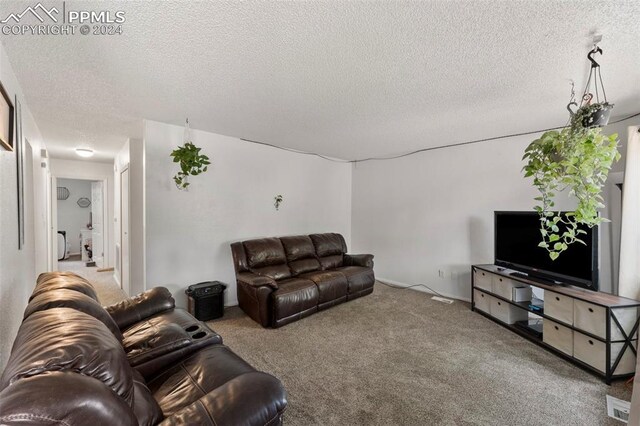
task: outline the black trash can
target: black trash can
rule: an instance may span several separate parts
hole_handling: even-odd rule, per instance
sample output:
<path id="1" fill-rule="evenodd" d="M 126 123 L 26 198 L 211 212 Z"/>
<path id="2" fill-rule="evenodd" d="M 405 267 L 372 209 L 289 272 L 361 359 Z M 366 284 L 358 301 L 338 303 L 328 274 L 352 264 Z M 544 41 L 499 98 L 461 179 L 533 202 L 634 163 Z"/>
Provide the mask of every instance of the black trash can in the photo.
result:
<path id="1" fill-rule="evenodd" d="M 224 313 L 224 292 L 226 285 L 218 281 L 208 281 L 199 283 L 189 286 L 185 292 L 188 297 L 188 311 L 200 321 L 206 321 L 222 317 Z"/>

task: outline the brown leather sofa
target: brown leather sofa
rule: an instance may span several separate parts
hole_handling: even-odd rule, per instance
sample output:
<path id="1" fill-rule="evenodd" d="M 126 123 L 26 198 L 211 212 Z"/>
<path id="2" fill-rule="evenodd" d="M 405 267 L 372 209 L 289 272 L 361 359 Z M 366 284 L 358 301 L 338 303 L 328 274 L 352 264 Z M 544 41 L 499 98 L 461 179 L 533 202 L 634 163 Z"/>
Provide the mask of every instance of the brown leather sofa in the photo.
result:
<path id="1" fill-rule="evenodd" d="M 373 269 L 373 254 L 353 255 L 347 254 L 346 243 L 342 235 L 333 233 L 256 239 L 231 244 L 237 281 L 237 291 L 239 306 L 253 319 L 264 327 L 279 327 L 340 303 L 372 293 L 375 280 Z"/>
<path id="2" fill-rule="evenodd" d="M 27 307 L 4 372 L 0 378 L 0 424 L 5 425 L 224 425 L 282 425 L 282 416 L 287 404 L 286 393 L 280 381 L 271 375 L 257 371 L 223 344 L 221 337 L 183 310 L 175 308 L 175 301 L 167 289 L 159 287 L 105 309 L 98 303 L 94 288 L 85 280 L 70 273 L 51 273 L 41 275 Z"/>

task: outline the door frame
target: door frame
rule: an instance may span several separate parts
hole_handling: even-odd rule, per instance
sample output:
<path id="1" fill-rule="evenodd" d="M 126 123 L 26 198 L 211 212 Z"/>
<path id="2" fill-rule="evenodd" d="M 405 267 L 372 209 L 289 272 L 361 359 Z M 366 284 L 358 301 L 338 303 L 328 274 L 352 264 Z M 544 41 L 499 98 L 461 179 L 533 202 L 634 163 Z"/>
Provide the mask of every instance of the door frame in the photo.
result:
<path id="1" fill-rule="evenodd" d="M 120 276 L 119 282 L 120 286 L 128 296 L 130 292 L 131 278 L 131 245 L 129 240 L 131 236 L 130 228 L 131 216 L 130 193 L 130 181 L 131 177 L 130 173 L 129 164 L 128 162 L 119 173 L 120 198 L 119 203 L 120 207 L 119 218 L 120 240 L 120 265 L 119 270 Z M 125 231 L 123 224 L 123 201 L 125 193 L 122 176 L 125 172 L 128 172 L 128 186 L 126 190 L 128 214 L 127 216 L 128 220 L 127 223 L 128 227 Z M 123 258 L 124 244 L 124 234 L 126 230 L 128 237 L 127 242 L 129 243 L 127 248 L 128 260 L 127 271 L 130 273 L 127 281 L 127 289 L 124 288 L 123 272 L 125 271 Z"/>
<path id="2" fill-rule="evenodd" d="M 51 197 L 49 217 L 50 223 L 50 241 L 48 257 L 50 261 L 51 267 L 50 271 L 54 271 L 58 270 L 57 235 L 58 228 L 57 221 L 57 194 L 54 198 L 53 194 L 57 192 L 57 181 L 61 179 L 82 180 L 91 182 L 98 181 L 102 182 L 103 210 L 103 252 L 104 254 L 103 267 L 107 268 L 111 266 L 109 247 L 112 237 L 108 231 L 108 209 L 113 201 L 108 199 L 108 179 L 102 174 L 93 176 L 84 173 L 80 176 L 70 173 L 52 174 L 50 179 L 51 185 Z"/>

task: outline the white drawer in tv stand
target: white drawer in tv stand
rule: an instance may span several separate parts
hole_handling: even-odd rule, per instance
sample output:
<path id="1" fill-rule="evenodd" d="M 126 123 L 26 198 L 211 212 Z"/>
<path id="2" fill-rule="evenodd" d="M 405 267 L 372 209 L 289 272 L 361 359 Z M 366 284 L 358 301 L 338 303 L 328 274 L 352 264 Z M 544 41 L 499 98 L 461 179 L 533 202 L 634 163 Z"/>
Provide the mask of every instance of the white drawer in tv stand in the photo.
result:
<path id="1" fill-rule="evenodd" d="M 638 329 L 640 322 L 640 302 L 630 299 L 571 286 L 560 286 L 534 280 L 527 277 L 509 275 L 512 271 L 492 265 L 472 265 L 472 309 L 561 357 L 602 377 L 609 384 L 612 380 L 629 377 L 634 374 L 636 362 Z M 545 299 L 544 310 L 540 312 L 529 307 L 529 302 L 515 302 L 509 297 L 511 287 L 525 285 L 544 289 Z M 543 336 L 539 337 L 522 330 L 514 325 L 515 321 L 525 320 L 529 315 L 529 311 L 543 318 Z"/>

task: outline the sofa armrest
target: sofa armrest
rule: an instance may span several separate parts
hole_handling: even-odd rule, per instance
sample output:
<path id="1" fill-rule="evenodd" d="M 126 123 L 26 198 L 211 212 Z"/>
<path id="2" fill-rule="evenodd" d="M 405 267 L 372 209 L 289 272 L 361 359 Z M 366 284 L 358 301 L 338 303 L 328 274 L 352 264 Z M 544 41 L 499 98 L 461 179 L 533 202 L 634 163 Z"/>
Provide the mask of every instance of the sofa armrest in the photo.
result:
<path id="1" fill-rule="evenodd" d="M 175 308 L 175 301 L 168 289 L 164 287 L 156 287 L 138 295 L 109 306 L 105 308 L 114 320 L 120 329 L 122 330 L 144 319 L 161 312 Z"/>
<path id="2" fill-rule="evenodd" d="M 358 266 L 370 268 L 373 268 L 374 264 L 373 260 L 374 256 L 371 254 L 344 254 L 344 266 Z"/>
<path id="3" fill-rule="evenodd" d="M 255 287 L 268 286 L 274 289 L 278 289 L 278 286 L 275 280 L 267 276 L 254 274 L 249 272 L 245 272 L 237 274 L 237 281 L 250 286 Z"/>
<path id="4" fill-rule="evenodd" d="M 257 372 L 250 372 L 236 377 L 205 395 L 198 400 L 167 417 L 160 425 L 164 426 L 193 424 L 218 426 L 229 425 L 240 425 L 273 426 L 282 424 L 282 415 L 287 405 L 287 397 L 286 392 L 280 381 L 267 373 Z"/>

